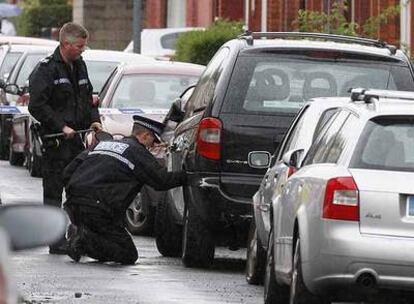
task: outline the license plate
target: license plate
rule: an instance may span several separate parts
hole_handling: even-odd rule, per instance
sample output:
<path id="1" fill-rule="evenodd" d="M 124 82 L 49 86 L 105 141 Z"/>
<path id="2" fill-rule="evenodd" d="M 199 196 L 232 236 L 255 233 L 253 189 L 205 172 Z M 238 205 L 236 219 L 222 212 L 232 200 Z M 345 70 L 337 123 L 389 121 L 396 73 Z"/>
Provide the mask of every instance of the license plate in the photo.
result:
<path id="1" fill-rule="evenodd" d="M 410 217 L 414 217 L 414 196 L 408 196 L 407 199 L 407 216 Z"/>

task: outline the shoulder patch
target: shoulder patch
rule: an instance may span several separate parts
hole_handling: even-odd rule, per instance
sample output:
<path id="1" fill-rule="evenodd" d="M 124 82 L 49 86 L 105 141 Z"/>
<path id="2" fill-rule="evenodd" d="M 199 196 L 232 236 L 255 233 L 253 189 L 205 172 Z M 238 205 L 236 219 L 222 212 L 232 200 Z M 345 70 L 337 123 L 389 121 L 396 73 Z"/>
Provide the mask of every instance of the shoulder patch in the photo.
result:
<path id="1" fill-rule="evenodd" d="M 39 61 L 41 65 L 42 64 L 46 64 L 49 63 L 52 57 L 53 56 L 48 56 L 44 58 Z"/>

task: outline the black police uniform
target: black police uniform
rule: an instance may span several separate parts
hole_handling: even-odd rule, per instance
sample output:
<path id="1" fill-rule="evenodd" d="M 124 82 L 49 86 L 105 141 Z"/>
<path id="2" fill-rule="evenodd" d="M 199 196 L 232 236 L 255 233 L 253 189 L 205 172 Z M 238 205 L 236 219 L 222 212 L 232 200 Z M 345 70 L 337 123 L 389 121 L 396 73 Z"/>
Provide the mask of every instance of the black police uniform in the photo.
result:
<path id="1" fill-rule="evenodd" d="M 181 185 L 185 182 L 186 176 L 184 172 L 167 172 L 165 168 L 161 166 L 152 154 L 134 137 L 130 137 L 117 141 L 108 141 L 99 143 L 91 152 L 84 151 L 65 169 L 65 180 L 69 180 L 66 190 L 68 199 L 64 206 L 72 212 L 71 220 L 79 227 L 85 227 L 82 242 L 84 254 L 101 261 L 112 261 L 124 264 L 134 264 L 138 257 L 137 250 L 124 224 L 125 212 L 143 185 L 147 184 L 158 190 L 165 190 Z"/>
<path id="2" fill-rule="evenodd" d="M 73 62 L 72 68 L 62 60 L 59 47 L 57 47 L 54 53 L 41 61 L 29 77 L 29 91 L 31 100 L 28 108 L 31 115 L 41 123 L 42 134 L 60 133 L 65 125 L 75 130 L 88 129 L 93 122 L 100 122 L 98 110 L 92 106 L 92 86 L 89 79 L 85 62 L 80 58 Z M 43 190 L 44 204 L 61 207 L 63 187 L 63 171 L 66 165 L 76 157 L 84 148 L 80 136 L 76 136 L 72 139 L 61 140 L 59 146 L 46 144 L 42 158 L 43 180 Z"/>

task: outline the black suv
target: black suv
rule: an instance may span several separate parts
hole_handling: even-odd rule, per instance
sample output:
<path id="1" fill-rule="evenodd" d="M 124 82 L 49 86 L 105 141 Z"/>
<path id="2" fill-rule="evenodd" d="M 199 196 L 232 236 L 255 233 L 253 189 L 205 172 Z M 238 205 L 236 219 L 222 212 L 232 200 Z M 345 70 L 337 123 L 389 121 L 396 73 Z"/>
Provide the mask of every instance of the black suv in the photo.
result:
<path id="1" fill-rule="evenodd" d="M 252 213 L 251 198 L 257 190 L 265 171 L 257 168 L 248 160 L 250 152 L 265 151 L 273 153 L 278 147 L 294 117 L 306 100 L 316 97 L 337 96 L 349 96 L 349 89 L 359 87 L 414 91 L 413 71 L 407 57 L 399 50 L 383 42 L 369 39 L 310 33 L 254 33 L 248 32 L 228 42 L 221 47 L 207 66 L 185 108 L 184 117 L 177 127 L 169 151 L 167 162 L 170 170 L 186 169 L 190 181 L 187 186 L 169 191 L 164 202 L 158 205 L 155 230 L 157 246 L 162 255 L 173 256 L 182 255 L 184 265 L 191 267 L 207 267 L 212 264 L 216 245 L 228 245 L 232 250 L 245 243 Z"/>

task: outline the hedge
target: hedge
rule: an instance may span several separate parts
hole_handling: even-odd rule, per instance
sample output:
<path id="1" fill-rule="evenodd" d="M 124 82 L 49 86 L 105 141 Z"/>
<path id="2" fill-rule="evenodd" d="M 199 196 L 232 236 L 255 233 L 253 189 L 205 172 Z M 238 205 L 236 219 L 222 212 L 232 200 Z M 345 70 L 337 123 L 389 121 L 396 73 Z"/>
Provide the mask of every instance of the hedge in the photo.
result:
<path id="1" fill-rule="evenodd" d="M 193 31 L 187 32 L 181 35 L 178 40 L 174 60 L 206 65 L 221 46 L 226 42 L 234 38 L 235 38 L 243 32 L 242 23 L 237 22 L 219 21 L 210 26 L 204 31 Z"/>
<path id="2" fill-rule="evenodd" d="M 22 14 L 19 19 L 18 26 L 18 34 L 24 36 L 28 36 L 37 37 L 41 36 L 41 29 L 45 27 L 50 28 L 55 27 L 60 28 L 63 24 L 72 20 L 72 6 L 65 4 L 58 4 L 58 2 L 63 2 L 56 0 L 43 0 L 44 5 L 30 6 L 25 6 Z"/>

